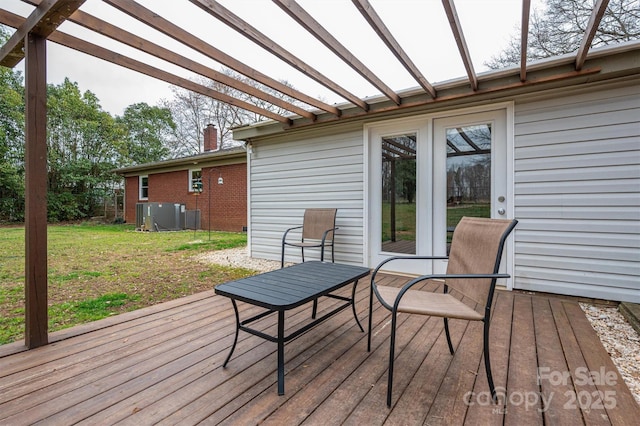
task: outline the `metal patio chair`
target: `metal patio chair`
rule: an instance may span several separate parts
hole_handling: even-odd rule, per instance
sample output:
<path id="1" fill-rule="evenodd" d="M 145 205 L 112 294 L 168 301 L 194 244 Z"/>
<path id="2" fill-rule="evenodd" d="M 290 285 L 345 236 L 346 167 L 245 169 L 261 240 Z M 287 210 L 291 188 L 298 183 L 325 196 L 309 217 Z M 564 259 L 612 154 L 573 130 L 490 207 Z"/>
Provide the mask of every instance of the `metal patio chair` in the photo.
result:
<path id="1" fill-rule="evenodd" d="M 489 348 L 489 329 L 495 286 L 498 278 L 509 278 L 509 274 L 502 274 L 498 272 L 505 242 L 508 236 L 517 224 L 517 220 L 477 218 L 464 217 L 455 228 L 449 256 L 399 256 L 390 258 L 380 263 L 372 273 L 370 290 L 368 336 L 368 352 L 371 346 L 372 312 L 374 294 L 379 301 L 392 315 L 387 396 L 387 406 L 391 407 L 396 325 L 398 312 L 444 317 L 444 328 L 450 353 L 454 354 L 448 323 L 449 318 L 484 322 L 483 349 L 485 366 L 488 383 L 494 402 L 497 398 L 491 370 Z M 375 280 L 378 272 L 385 264 L 398 259 L 413 259 L 421 261 L 428 259 L 448 259 L 446 274 L 436 274 L 421 276 L 412 280 L 401 288 L 376 285 Z M 432 279 L 444 281 L 444 292 L 440 293 L 412 289 L 415 285 Z"/>
<path id="2" fill-rule="evenodd" d="M 334 262 L 334 231 L 338 229 L 335 224 L 337 209 L 317 208 L 305 209 L 303 221 L 303 225 L 290 228 L 286 230 L 282 238 L 282 244 L 281 267 L 284 267 L 285 247 L 287 246 L 300 247 L 302 256 L 302 262 L 304 262 L 304 252 L 305 248 L 320 248 L 320 260 L 324 262 L 324 257 L 325 247 L 331 247 L 331 261 Z M 293 241 L 291 238 L 287 240 L 289 232 L 298 229 L 302 229 L 300 240 Z"/>

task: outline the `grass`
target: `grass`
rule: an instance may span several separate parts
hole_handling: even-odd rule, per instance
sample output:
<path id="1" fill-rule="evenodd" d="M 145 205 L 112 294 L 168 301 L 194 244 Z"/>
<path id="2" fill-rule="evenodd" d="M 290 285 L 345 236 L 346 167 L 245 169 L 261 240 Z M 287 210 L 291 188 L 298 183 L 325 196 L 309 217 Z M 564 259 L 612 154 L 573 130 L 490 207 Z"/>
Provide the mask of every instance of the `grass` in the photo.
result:
<path id="1" fill-rule="evenodd" d="M 194 260 L 195 255 L 202 252 L 237 247 L 246 245 L 246 234 L 211 232 L 211 241 L 208 232 L 200 231 L 194 236 L 194 231 L 172 232 L 136 232 L 132 225 L 99 225 L 86 223 L 70 225 L 49 225 L 48 230 L 48 268 L 49 332 L 107 317 L 213 288 L 216 284 L 250 275 L 256 271 L 205 264 Z M 0 235 L 0 345 L 24 338 L 24 305 L 25 231 L 23 227 L 1 227 Z"/>
<path id="2" fill-rule="evenodd" d="M 128 304 L 139 300 L 140 296 L 135 294 L 131 296 L 124 293 L 110 293 L 94 298 L 85 300 L 68 302 L 53 305 L 49 310 L 49 329 L 59 329 L 68 326 L 94 321 L 119 313 L 120 308 Z"/>
<path id="3" fill-rule="evenodd" d="M 396 203 L 396 236 L 397 240 L 410 241 L 415 241 L 416 213 L 416 207 L 415 203 Z M 454 227 L 460 220 L 463 216 L 476 217 L 490 217 L 490 203 L 478 203 L 476 204 L 465 204 L 458 206 L 447 208 L 447 227 Z M 391 237 L 390 210 L 390 203 L 383 203 L 382 208 L 382 241 L 389 241 Z"/>

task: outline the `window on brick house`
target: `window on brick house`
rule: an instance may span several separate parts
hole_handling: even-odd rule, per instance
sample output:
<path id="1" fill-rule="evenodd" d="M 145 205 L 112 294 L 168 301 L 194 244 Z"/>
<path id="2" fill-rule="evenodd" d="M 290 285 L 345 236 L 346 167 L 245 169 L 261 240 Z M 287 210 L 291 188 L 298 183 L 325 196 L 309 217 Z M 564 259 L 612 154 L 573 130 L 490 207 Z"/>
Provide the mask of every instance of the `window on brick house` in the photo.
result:
<path id="1" fill-rule="evenodd" d="M 148 176 L 144 175 L 146 176 L 139 176 L 139 199 L 144 200 L 148 199 Z"/>
<path id="2" fill-rule="evenodd" d="M 189 171 L 189 186 L 188 188 L 189 192 L 193 192 L 195 187 L 197 186 L 198 187 L 200 192 L 202 191 L 202 173 L 201 169 L 192 169 L 190 170 Z"/>

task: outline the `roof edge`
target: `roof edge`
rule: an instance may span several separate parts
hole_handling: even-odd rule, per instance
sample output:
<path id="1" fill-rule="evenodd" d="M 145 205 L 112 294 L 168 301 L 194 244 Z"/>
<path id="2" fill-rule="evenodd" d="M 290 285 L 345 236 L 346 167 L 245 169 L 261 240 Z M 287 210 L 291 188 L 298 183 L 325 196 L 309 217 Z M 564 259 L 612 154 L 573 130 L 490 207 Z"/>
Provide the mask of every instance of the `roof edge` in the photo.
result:
<path id="1" fill-rule="evenodd" d="M 220 165 L 241 163 L 243 161 L 232 161 L 240 159 L 246 161 L 246 149 L 243 145 L 236 148 L 220 151 L 203 153 L 191 156 L 153 162 L 119 168 L 112 171 L 115 173 L 123 176 L 143 172 L 155 172 L 164 171 L 190 165 L 195 166 L 201 166 L 209 164 L 215 164 Z"/>
<path id="2" fill-rule="evenodd" d="M 264 121 L 232 129 L 234 139 L 249 142 L 254 139 L 289 131 L 317 126 L 368 118 L 402 109 L 406 111 L 415 104 L 418 109 L 440 108 L 448 102 L 460 104 L 465 99 L 481 100 L 483 95 L 495 98 L 498 93 L 502 96 L 514 95 L 526 92 L 531 92 L 549 88 L 549 83 L 543 82 L 554 75 L 567 75 L 566 80 L 572 82 L 568 86 L 599 80 L 616 78 L 625 73 L 630 74 L 638 73 L 640 65 L 636 52 L 640 51 L 640 41 L 632 41 L 594 49 L 590 52 L 582 71 L 575 71 L 575 53 L 543 59 L 530 63 L 527 68 L 528 80 L 522 84 L 519 78 L 520 68 L 516 66 L 495 70 L 490 70 L 478 75 L 478 83 L 486 87 L 499 89 L 472 92 L 467 77 L 461 77 L 434 84 L 442 100 L 432 100 L 419 86 L 398 92 L 404 100 L 400 106 L 386 106 L 387 100 L 384 96 L 366 99 L 373 107 L 369 113 L 349 114 L 356 109 L 352 104 L 342 104 L 342 118 L 336 119 L 325 114 L 326 120 L 321 116 L 313 123 L 301 118 L 295 119 L 290 127 L 273 121 Z M 622 61 L 612 61 L 604 60 L 618 55 Z"/>

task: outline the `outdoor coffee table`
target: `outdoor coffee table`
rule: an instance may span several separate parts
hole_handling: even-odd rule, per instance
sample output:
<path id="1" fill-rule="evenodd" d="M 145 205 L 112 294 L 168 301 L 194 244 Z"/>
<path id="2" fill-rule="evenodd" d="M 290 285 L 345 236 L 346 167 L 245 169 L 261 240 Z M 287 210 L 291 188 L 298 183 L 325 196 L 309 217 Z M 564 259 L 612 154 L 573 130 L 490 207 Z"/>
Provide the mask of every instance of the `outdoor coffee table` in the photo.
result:
<path id="1" fill-rule="evenodd" d="M 358 280 L 370 274 L 369 268 L 326 262 L 312 261 L 298 264 L 285 268 L 222 284 L 215 286 L 215 293 L 230 298 L 235 312 L 236 320 L 235 338 L 229 354 L 223 365 L 225 368 L 233 353 L 238 339 L 239 329 L 277 344 L 277 361 L 278 395 L 284 395 L 284 344 L 351 305 L 355 319 L 361 331 L 364 331 L 357 317 L 354 300 Z M 309 302 L 313 302 L 312 322 L 285 336 L 285 311 L 293 309 Z M 278 312 L 277 336 L 273 336 L 248 327 L 247 325 L 268 315 Z M 344 302 L 334 309 L 316 320 L 317 299 L 322 296 L 338 299 Z M 241 321 L 236 301 L 240 301 L 267 309 L 266 311 Z M 330 293 L 353 282 L 351 298 Z"/>

